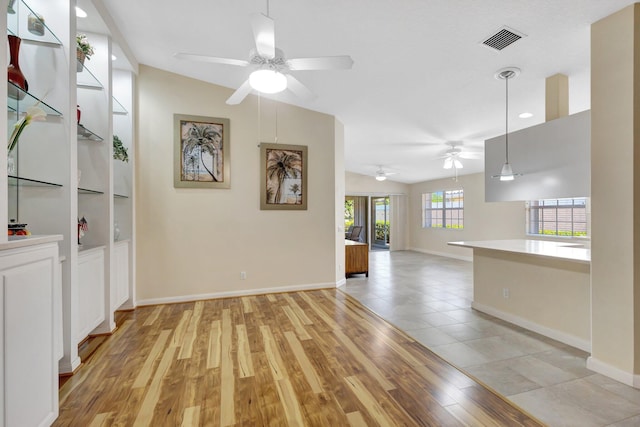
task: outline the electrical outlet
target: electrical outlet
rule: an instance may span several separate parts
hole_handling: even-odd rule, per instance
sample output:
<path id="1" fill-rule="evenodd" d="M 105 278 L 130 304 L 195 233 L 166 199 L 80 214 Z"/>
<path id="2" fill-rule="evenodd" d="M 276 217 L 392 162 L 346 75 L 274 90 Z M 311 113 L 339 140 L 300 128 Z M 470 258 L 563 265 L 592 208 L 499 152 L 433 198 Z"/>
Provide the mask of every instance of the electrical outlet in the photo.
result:
<path id="1" fill-rule="evenodd" d="M 507 299 L 508 297 L 509 299 L 510 293 L 509 288 L 503 288 L 503 298 Z"/>
<path id="2" fill-rule="evenodd" d="M 247 277 L 247 273 L 243 271 L 241 272 L 240 273 L 240 278 L 241 280 L 245 280 Z"/>

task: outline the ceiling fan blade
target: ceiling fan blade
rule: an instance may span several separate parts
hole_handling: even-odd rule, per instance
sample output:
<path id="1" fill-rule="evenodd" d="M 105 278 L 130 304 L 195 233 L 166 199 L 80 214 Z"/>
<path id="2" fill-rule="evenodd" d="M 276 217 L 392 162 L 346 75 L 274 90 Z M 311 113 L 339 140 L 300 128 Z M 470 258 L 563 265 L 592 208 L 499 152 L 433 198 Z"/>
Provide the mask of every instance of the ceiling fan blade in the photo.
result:
<path id="1" fill-rule="evenodd" d="M 236 105 L 242 102 L 247 95 L 251 92 L 252 88 L 249 83 L 249 80 L 247 80 L 227 99 L 226 104 L 231 105 Z"/>
<path id="2" fill-rule="evenodd" d="M 173 56 L 179 59 L 193 60 L 195 61 L 215 63 L 221 64 L 241 66 L 248 66 L 249 62 L 245 60 L 241 60 L 228 58 L 222 58 L 210 56 L 193 54 L 183 53 L 177 53 Z"/>
<path id="3" fill-rule="evenodd" d="M 447 157 L 444 162 L 443 168 L 446 169 L 451 169 L 453 165 L 453 158 L 451 157 Z"/>
<path id="4" fill-rule="evenodd" d="M 287 85 L 288 89 L 292 91 L 295 95 L 304 100 L 311 100 L 317 97 L 312 92 L 298 80 L 290 74 L 286 74 L 287 81 Z"/>
<path id="5" fill-rule="evenodd" d="M 482 153 L 478 152 L 462 151 L 459 155 L 460 158 L 465 159 L 478 159 L 482 158 Z"/>
<path id="6" fill-rule="evenodd" d="M 275 54 L 275 25 L 272 19 L 262 14 L 251 14 L 251 21 L 257 52 L 263 57 L 270 59 L 274 58 Z"/>
<path id="7" fill-rule="evenodd" d="M 317 57 L 307 58 L 296 58 L 287 60 L 288 67 L 292 70 L 328 70 L 351 69 L 354 62 L 350 56 L 346 55 L 340 56 Z"/>

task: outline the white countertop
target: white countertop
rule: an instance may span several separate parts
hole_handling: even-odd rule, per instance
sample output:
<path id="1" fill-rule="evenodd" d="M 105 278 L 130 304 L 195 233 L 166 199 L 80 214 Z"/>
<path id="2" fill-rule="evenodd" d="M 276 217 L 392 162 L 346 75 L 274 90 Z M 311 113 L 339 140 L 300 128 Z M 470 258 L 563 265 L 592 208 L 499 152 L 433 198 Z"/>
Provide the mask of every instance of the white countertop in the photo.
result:
<path id="1" fill-rule="evenodd" d="M 449 245 L 477 249 L 484 249 L 515 253 L 524 254 L 541 257 L 561 259 L 589 264 L 590 262 L 590 250 L 579 243 L 520 239 L 513 239 L 509 240 L 462 241 L 454 242 L 448 242 Z"/>
<path id="2" fill-rule="evenodd" d="M 9 236 L 9 241 L 0 243 L 0 250 L 5 250 L 19 248 L 41 244 L 60 241 L 64 239 L 62 235 L 31 235 L 29 236 Z"/>

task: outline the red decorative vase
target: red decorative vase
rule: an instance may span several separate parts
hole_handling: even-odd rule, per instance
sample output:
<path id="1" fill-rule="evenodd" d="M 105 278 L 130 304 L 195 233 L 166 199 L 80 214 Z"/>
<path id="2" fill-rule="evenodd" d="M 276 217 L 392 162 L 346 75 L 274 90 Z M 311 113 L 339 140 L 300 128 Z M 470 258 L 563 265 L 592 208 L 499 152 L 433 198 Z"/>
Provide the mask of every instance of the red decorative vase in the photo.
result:
<path id="1" fill-rule="evenodd" d="M 8 35 L 9 48 L 10 52 L 10 63 L 8 67 L 8 81 L 12 83 L 25 91 L 28 91 L 28 84 L 25 77 L 20 69 L 19 62 L 19 51 L 21 40 L 19 37 L 12 35 Z M 25 93 L 17 89 L 13 85 L 8 85 L 8 96 L 14 99 L 21 100 L 25 97 Z"/>

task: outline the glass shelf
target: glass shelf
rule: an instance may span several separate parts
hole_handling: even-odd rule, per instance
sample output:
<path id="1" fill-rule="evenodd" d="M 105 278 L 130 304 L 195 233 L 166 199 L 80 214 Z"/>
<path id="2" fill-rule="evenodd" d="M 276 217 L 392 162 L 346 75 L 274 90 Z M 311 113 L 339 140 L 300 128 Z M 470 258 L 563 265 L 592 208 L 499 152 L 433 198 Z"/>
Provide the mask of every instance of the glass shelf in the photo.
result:
<path id="1" fill-rule="evenodd" d="M 57 47 L 62 46 L 62 42 L 51 30 L 46 24 L 46 16 L 38 17 L 37 13 L 31 9 L 29 5 L 24 0 L 16 0 L 13 6 L 14 13 L 7 13 L 7 30 L 8 34 L 12 34 L 21 38 L 23 42 L 32 42 L 52 45 Z M 42 35 L 38 34 L 36 30 L 29 30 L 29 17 L 36 22 L 36 27 L 42 29 Z M 31 31 L 36 31 L 35 33 Z"/>
<path id="2" fill-rule="evenodd" d="M 114 198 L 119 199 L 127 199 L 130 197 L 128 196 L 115 193 L 114 196 Z"/>
<path id="3" fill-rule="evenodd" d="M 78 194 L 94 194 L 98 195 L 103 194 L 105 193 L 102 191 L 95 190 L 78 187 Z"/>
<path id="4" fill-rule="evenodd" d="M 104 139 L 98 135 L 83 126 L 83 125 L 79 124 L 77 126 L 77 131 L 78 139 L 81 140 L 88 140 L 93 141 L 100 142 L 104 141 Z"/>
<path id="5" fill-rule="evenodd" d="M 11 186 L 18 186 L 18 185 L 22 186 L 45 187 L 62 187 L 61 184 L 52 183 L 44 181 L 32 179 L 10 175 L 8 175 L 8 185 Z"/>
<path id="6" fill-rule="evenodd" d="M 87 65 L 90 60 L 86 59 L 84 65 L 78 61 L 76 62 L 78 71 L 77 74 L 77 87 L 82 88 L 98 90 L 103 90 L 104 88 L 99 80 L 90 70 Z"/>
<path id="7" fill-rule="evenodd" d="M 7 82 L 10 91 L 15 90 L 19 97 L 23 98 L 19 100 L 9 97 L 8 98 L 8 110 L 15 112 L 25 112 L 29 108 L 36 105 L 45 111 L 46 114 L 52 116 L 62 116 L 62 113 L 57 110 L 28 92 L 24 91 L 19 87 L 11 82 Z"/>
<path id="8" fill-rule="evenodd" d="M 124 115 L 128 114 L 128 112 L 124 106 L 114 97 L 113 98 L 113 114 L 117 114 Z"/>

